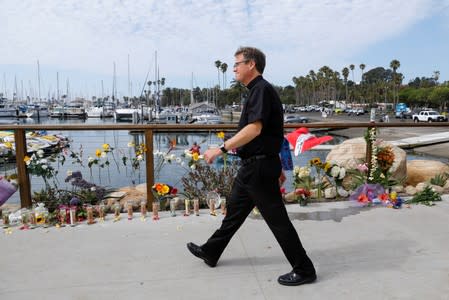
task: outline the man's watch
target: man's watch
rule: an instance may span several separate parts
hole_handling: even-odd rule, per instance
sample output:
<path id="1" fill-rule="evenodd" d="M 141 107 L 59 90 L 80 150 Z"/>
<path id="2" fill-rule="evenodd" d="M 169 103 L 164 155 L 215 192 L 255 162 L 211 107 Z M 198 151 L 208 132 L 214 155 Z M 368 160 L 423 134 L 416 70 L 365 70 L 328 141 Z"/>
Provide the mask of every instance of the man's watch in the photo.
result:
<path id="1" fill-rule="evenodd" d="M 220 149 L 224 155 L 226 153 L 229 151 L 225 148 L 225 144 L 223 143 L 220 147 Z"/>

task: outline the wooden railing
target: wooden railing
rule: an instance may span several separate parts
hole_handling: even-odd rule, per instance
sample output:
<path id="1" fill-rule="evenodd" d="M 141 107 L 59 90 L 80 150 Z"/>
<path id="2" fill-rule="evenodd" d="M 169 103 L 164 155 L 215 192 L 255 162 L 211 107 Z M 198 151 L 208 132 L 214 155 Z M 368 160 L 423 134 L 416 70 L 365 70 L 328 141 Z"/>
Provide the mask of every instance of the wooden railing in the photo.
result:
<path id="1" fill-rule="evenodd" d="M 31 207 L 31 185 L 30 180 L 24 160 L 26 153 L 26 131 L 33 130 L 74 131 L 103 130 L 118 130 L 143 131 L 147 148 L 145 160 L 146 161 L 147 199 L 150 208 L 154 199 L 151 189 L 154 183 L 153 142 L 153 134 L 156 132 L 203 132 L 223 130 L 226 131 L 235 131 L 238 125 L 232 124 L 204 125 L 187 124 L 183 125 L 178 124 L 174 125 L 156 124 L 109 124 L 101 125 L 79 124 L 43 124 L 41 125 L 0 125 L 0 130 L 13 130 L 15 135 L 16 157 L 20 196 L 21 207 Z M 390 127 L 449 127 L 449 122 L 439 123 L 420 123 L 414 124 L 402 122 L 397 123 L 351 122 L 338 122 L 334 123 L 322 122 L 317 123 L 285 124 L 284 127 L 287 130 L 302 127 L 328 130 L 348 128 Z M 370 159 L 370 155 L 367 155 L 367 159 Z"/>

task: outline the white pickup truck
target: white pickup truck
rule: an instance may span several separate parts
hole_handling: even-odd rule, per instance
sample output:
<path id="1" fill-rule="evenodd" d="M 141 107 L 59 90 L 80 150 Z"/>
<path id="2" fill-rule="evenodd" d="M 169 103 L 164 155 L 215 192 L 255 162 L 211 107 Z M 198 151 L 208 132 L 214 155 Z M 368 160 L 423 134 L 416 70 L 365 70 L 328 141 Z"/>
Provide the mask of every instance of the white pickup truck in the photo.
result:
<path id="1" fill-rule="evenodd" d="M 439 122 L 448 121 L 448 118 L 443 115 L 442 115 L 435 111 L 427 110 L 423 110 L 425 111 L 421 111 L 417 114 L 413 114 L 412 117 L 412 118 L 415 123 L 420 122 Z"/>

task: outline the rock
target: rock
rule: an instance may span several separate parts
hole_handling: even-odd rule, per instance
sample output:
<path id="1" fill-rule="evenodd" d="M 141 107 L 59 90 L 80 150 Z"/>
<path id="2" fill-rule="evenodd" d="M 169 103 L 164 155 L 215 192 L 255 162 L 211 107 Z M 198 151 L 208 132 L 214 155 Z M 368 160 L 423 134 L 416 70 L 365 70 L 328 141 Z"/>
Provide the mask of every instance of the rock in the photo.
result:
<path id="1" fill-rule="evenodd" d="M 430 185 L 428 182 L 420 182 L 422 183 L 418 183 L 416 186 L 416 192 L 418 193 L 423 191 L 426 187 Z"/>
<path id="2" fill-rule="evenodd" d="M 326 188 L 324 191 L 324 197 L 327 199 L 331 199 L 336 198 L 337 194 L 336 188 L 334 187 L 329 187 L 331 188 Z"/>
<path id="3" fill-rule="evenodd" d="M 342 187 L 338 187 L 337 190 L 338 195 L 342 197 L 347 197 L 349 196 L 349 192 Z"/>
<path id="4" fill-rule="evenodd" d="M 401 193 L 404 192 L 404 187 L 400 185 L 396 185 L 391 187 L 391 191 L 393 191 L 397 193 Z"/>
<path id="5" fill-rule="evenodd" d="M 416 188 L 410 185 L 408 185 L 407 187 L 406 185 L 405 192 L 406 194 L 411 195 L 415 195 L 417 192 Z"/>
<path id="6" fill-rule="evenodd" d="M 284 198 L 286 202 L 291 203 L 296 202 L 296 196 L 294 191 L 290 192 L 286 194 L 285 194 Z"/>
<path id="7" fill-rule="evenodd" d="M 430 186 L 434 192 L 438 193 L 439 194 L 443 194 L 444 190 L 444 188 L 440 186 L 434 185 L 430 185 Z"/>
<path id="8" fill-rule="evenodd" d="M 445 186 L 444 184 L 444 189 L 447 190 L 449 190 L 449 180 L 447 180 Z"/>
<path id="9" fill-rule="evenodd" d="M 354 169 L 361 163 L 365 161 L 366 155 L 366 143 L 364 137 L 349 139 L 340 144 L 335 146 L 329 153 L 326 158 L 326 161 L 333 162 L 347 169 Z M 392 178 L 399 180 L 405 178 L 407 173 L 406 152 L 400 148 L 391 144 L 386 141 L 381 141 L 380 147 L 390 146 L 392 149 L 395 156 L 394 162 L 389 171 L 392 173 Z"/>
<path id="10" fill-rule="evenodd" d="M 438 174 L 442 174 L 445 172 L 449 172 L 449 166 L 442 162 L 429 160 L 412 160 L 407 162 L 407 176 L 406 185 L 416 185 L 421 182 L 429 182 L 431 178 L 435 177 Z"/>

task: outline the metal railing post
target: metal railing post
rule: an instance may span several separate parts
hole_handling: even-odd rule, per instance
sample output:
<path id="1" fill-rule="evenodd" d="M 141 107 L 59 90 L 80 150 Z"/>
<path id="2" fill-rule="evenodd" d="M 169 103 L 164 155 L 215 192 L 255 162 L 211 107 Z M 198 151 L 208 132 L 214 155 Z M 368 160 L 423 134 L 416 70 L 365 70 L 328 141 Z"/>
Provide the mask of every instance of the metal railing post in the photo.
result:
<path id="1" fill-rule="evenodd" d="M 26 165 L 24 162 L 27 147 L 26 142 L 25 129 L 15 129 L 14 134 L 15 138 L 16 154 L 16 162 L 18 174 L 18 179 L 19 185 L 21 206 L 22 208 L 26 207 L 30 208 L 32 204 L 31 199 L 31 186 L 29 177 Z"/>
<path id="2" fill-rule="evenodd" d="M 146 167 L 146 181 L 147 205 L 148 209 L 152 209 L 152 204 L 154 199 L 152 191 L 152 187 L 154 184 L 154 168 L 153 145 L 153 130 L 151 129 L 145 129 L 144 134 L 145 132 L 145 146 L 147 150 L 145 153 Z"/>

